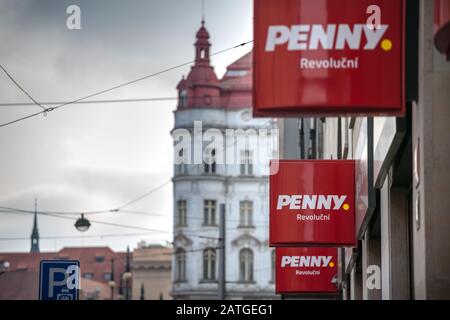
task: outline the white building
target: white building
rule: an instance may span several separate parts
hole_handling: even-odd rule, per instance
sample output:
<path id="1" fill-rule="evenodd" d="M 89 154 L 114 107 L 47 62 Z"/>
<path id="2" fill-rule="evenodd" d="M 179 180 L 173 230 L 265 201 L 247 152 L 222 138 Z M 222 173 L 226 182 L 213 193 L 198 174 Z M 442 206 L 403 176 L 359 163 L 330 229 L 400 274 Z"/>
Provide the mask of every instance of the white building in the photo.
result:
<path id="1" fill-rule="evenodd" d="M 178 107 L 175 113 L 175 127 L 172 133 L 174 138 L 175 156 L 185 160 L 180 164 L 175 164 L 174 187 L 174 255 L 172 273 L 173 285 L 171 294 L 176 299 L 214 299 L 218 297 L 219 233 L 219 204 L 225 204 L 226 216 L 225 240 L 226 266 L 226 299 L 245 299 L 274 298 L 274 250 L 268 246 L 269 229 L 268 170 L 268 160 L 273 154 L 270 142 L 277 140 L 269 129 L 275 125 L 271 119 L 253 119 L 251 114 L 252 88 L 252 53 L 248 53 L 229 66 L 223 78 L 219 81 L 209 60 L 209 35 L 203 23 L 196 36 L 196 61 L 187 78 L 178 83 L 179 96 Z M 246 133 L 249 140 L 242 138 L 235 140 L 228 138 L 224 140 L 224 147 L 218 147 L 194 137 L 194 133 L 208 135 L 208 129 L 216 129 L 215 133 L 225 136 L 225 129 L 256 129 Z M 206 159 L 217 159 L 208 163 L 195 161 L 195 145 L 204 151 Z M 234 155 L 242 163 L 224 164 L 219 160 L 222 156 L 227 159 Z M 264 164 L 255 163 L 256 158 Z M 261 134 L 265 130 L 268 135 Z M 268 157 L 264 161 L 262 155 Z"/>

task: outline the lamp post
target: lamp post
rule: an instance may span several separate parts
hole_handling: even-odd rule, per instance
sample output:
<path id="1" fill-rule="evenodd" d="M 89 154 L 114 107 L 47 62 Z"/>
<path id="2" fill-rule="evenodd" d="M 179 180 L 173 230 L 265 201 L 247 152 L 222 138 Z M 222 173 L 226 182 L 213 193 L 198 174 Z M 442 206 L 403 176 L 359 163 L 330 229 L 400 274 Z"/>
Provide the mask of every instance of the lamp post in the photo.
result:
<path id="1" fill-rule="evenodd" d="M 122 276 L 123 279 L 125 283 L 125 300 L 129 300 L 130 299 L 129 288 L 129 279 L 131 279 L 132 275 L 132 274 L 130 271 L 130 258 L 129 245 L 127 248 L 126 264 L 126 268 L 124 273 Z"/>
<path id="2" fill-rule="evenodd" d="M 111 290 L 111 300 L 114 300 L 114 296 L 115 282 L 113 281 L 108 281 L 108 285 L 110 286 Z"/>
<path id="3" fill-rule="evenodd" d="M 145 296 L 144 285 L 142 282 L 141 286 L 140 299 L 141 300 L 145 300 Z"/>
<path id="4" fill-rule="evenodd" d="M 115 287 L 114 274 L 114 258 L 111 258 L 111 277 L 109 282 L 108 280 L 108 285 L 110 286 L 111 290 L 111 300 L 114 300 L 114 291 Z"/>

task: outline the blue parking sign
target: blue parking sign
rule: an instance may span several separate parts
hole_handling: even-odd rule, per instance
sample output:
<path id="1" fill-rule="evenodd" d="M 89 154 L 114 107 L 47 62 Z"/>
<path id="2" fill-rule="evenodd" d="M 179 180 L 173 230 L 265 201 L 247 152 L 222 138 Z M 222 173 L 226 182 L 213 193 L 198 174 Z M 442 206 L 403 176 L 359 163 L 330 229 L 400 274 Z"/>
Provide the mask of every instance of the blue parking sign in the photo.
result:
<path id="1" fill-rule="evenodd" d="M 78 300 L 80 287 L 79 282 L 80 265 L 79 261 L 73 260 L 41 260 L 40 265 L 39 300 Z"/>

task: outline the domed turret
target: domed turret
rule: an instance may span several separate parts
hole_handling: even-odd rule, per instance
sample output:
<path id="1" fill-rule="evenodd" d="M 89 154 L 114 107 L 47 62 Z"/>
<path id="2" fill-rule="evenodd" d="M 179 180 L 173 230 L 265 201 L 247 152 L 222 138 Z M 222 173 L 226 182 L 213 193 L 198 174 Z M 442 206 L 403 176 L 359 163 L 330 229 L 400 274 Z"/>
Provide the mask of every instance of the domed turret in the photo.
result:
<path id="1" fill-rule="evenodd" d="M 220 88 L 219 81 L 215 73 L 213 68 L 210 64 L 210 49 L 211 45 L 209 41 L 209 34 L 205 26 L 204 20 L 202 20 L 201 26 L 196 34 L 195 50 L 195 62 L 191 69 L 191 70 L 186 79 L 183 78 L 178 85 L 179 95 L 178 108 L 199 107 L 220 107 Z"/>

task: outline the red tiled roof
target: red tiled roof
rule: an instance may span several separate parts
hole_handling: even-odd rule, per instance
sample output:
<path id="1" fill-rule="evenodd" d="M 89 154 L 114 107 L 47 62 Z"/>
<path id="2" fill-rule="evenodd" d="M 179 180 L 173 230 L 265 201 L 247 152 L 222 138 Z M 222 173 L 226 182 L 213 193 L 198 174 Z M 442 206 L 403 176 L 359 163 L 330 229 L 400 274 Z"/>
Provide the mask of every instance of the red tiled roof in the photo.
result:
<path id="1" fill-rule="evenodd" d="M 39 278 L 39 270 L 31 270 L 33 271 L 20 270 L 8 271 L 0 274 L 0 288 L 3 288 L 0 291 L 0 300 L 34 300 L 38 299 Z"/>
<path id="2" fill-rule="evenodd" d="M 252 106 L 252 50 L 228 66 L 225 75 L 220 79 L 221 95 L 221 104 L 224 108 L 231 109 L 247 108 Z"/>
<path id="3" fill-rule="evenodd" d="M 23 270 L 18 270 L 8 271 L 0 274 L 0 293 L 0 300 L 37 300 L 39 295 L 38 291 L 39 289 L 39 270 L 33 269 L 29 271 Z M 107 284 L 92 280 L 81 278 L 80 282 L 81 288 L 80 295 L 85 298 L 91 296 L 96 292 L 98 292 L 98 299 L 110 299 L 110 289 Z"/>
<path id="4" fill-rule="evenodd" d="M 86 273 L 92 273 L 92 280 L 101 282 L 106 284 L 108 280 L 104 278 L 104 273 L 111 273 L 111 259 L 114 258 L 114 278 L 118 284 L 119 280 L 126 267 L 126 252 L 114 252 L 108 247 L 66 247 L 57 252 L 29 253 L 0 253 L 0 261 L 8 261 L 10 265 L 9 271 L 39 271 L 39 264 L 41 260 L 65 259 L 76 260 L 80 261 L 81 278 Z M 103 261 L 96 260 L 96 257 L 104 257 Z"/>
<path id="5" fill-rule="evenodd" d="M 100 297 L 107 298 L 110 296 L 110 289 L 107 284 L 108 280 L 104 278 L 104 273 L 111 273 L 111 259 L 114 258 L 114 279 L 116 282 L 116 293 L 119 288 L 121 275 L 125 272 L 126 264 L 126 252 L 114 252 L 108 247 L 66 247 L 57 252 L 27 253 L 0 253 L 0 262 L 9 262 L 9 267 L 7 271 L 0 274 L 0 288 L 11 288 L 8 290 L 0 290 L 0 299 L 37 299 L 39 265 L 41 260 L 65 259 L 76 260 L 80 261 L 80 272 L 82 291 L 85 284 L 87 292 L 94 292 L 96 288 L 99 288 Z M 92 273 L 92 279 L 86 279 L 82 277 L 86 273 Z M 104 257 L 102 261 L 97 260 L 101 257 Z"/>

